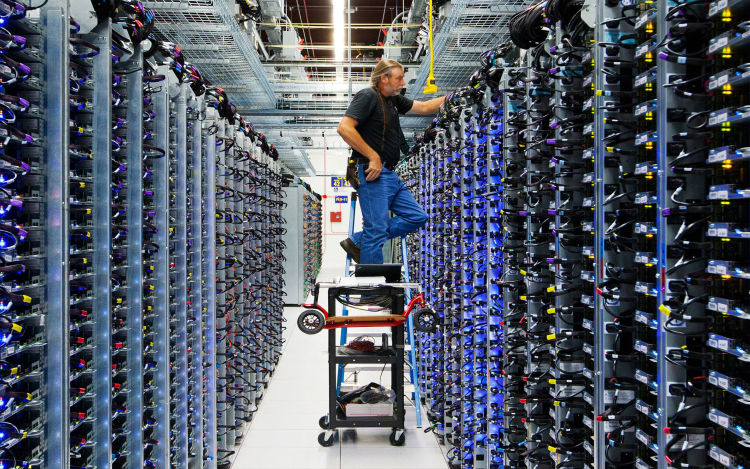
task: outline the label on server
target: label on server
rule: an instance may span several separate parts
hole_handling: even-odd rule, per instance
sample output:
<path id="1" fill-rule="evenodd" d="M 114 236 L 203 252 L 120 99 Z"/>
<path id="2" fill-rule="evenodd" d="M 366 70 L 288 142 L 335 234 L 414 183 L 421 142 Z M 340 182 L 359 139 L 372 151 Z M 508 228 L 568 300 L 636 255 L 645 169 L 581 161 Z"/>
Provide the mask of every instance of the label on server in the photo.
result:
<path id="1" fill-rule="evenodd" d="M 731 425 L 731 419 L 729 416 L 718 410 L 713 408 L 710 408 L 708 416 L 710 421 L 711 421 L 722 427 L 727 428 Z"/>
<path id="2" fill-rule="evenodd" d="M 594 449 L 592 444 L 588 441 L 584 441 L 583 444 L 583 446 L 584 450 L 593 456 L 594 452 Z"/>
<path id="3" fill-rule="evenodd" d="M 711 458 L 725 466 L 731 466 L 735 465 L 735 461 L 733 457 L 715 445 L 711 445 L 709 452 Z"/>
<path id="4" fill-rule="evenodd" d="M 589 417 L 588 416 L 584 416 L 583 419 L 583 424 L 587 427 L 591 429 L 593 429 L 593 420 Z"/>
<path id="5" fill-rule="evenodd" d="M 640 441 L 647 446 L 651 446 L 652 445 L 652 441 L 651 437 L 642 430 L 638 429 L 636 432 L 636 438 Z"/>
<path id="6" fill-rule="evenodd" d="M 728 7 L 728 0 L 718 0 L 714 2 L 713 2 L 709 8 L 709 16 L 713 16 L 720 12 Z"/>

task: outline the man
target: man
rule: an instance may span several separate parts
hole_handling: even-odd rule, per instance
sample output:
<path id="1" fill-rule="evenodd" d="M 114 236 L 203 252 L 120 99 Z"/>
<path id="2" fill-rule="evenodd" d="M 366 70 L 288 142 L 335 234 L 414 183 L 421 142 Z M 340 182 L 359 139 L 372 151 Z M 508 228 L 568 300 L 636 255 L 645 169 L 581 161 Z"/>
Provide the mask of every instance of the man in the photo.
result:
<path id="1" fill-rule="evenodd" d="M 355 95 L 337 129 L 338 133 L 353 150 L 352 157 L 357 165 L 356 169 L 360 184 L 358 189 L 363 219 L 363 230 L 341 242 L 341 246 L 357 263 L 372 264 L 383 264 L 382 248 L 386 240 L 396 238 L 421 228 L 426 223 L 427 217 L 410 192 L 393 171 L 399 159 L 403 136 L 400 127 L 398 114 L 410 113 L 426 115 L 436 113 L 445 98 L 441 97 L 426 101 L 414 101 L 399 94 L 405 85 L 403 68 L 396 60 L 382 59 L 372 71 L 370 88 L 363 89 Z M 389 210 L 395 213 L 395 217 L 389 219 Z"/>

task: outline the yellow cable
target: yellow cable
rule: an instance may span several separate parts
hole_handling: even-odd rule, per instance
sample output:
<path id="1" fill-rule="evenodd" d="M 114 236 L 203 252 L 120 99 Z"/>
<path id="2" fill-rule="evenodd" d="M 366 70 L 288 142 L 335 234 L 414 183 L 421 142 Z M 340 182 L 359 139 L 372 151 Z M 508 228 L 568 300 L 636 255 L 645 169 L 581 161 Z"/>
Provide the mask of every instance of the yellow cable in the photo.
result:
<path id="1" fill-rule="evenodd" d="M 429 0 L 429 9 L 428 13 L 429 17 L 429 36 L 430 58 L 430 70 L 427 81 L 426 85 L 423 91 L 424 94 L 432 94 L 437 93 L 438 89 L 436 85 L 436 81 L 434 75 L 434 61 L 433 38 L 433 7 L 432 0 Z"/>

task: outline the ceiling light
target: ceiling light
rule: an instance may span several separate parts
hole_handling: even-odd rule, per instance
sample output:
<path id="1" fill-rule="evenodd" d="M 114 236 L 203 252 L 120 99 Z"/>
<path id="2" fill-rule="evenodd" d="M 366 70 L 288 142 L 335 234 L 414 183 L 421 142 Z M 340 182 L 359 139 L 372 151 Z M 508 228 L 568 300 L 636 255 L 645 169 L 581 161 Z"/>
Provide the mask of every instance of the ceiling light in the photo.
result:
<path id="1" fill-rule="evenodd" d="M 334 56 L 336 62 L 343 62 L 344 58 L 345 38 L 344 33 L 345 23 L 344 17 L 345 7 L 344 0 L 332 0 L 333 25 L 334 27 Z M 337 77 L 338 81 L 343 81 L 343 68 L 337 67 Z"/>

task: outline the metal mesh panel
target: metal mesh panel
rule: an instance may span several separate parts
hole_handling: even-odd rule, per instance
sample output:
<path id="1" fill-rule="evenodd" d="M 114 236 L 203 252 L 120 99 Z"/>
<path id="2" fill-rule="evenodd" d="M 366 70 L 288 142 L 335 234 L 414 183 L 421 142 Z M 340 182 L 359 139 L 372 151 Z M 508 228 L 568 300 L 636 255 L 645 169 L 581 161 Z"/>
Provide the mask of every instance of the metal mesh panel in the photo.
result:
<path id="1" fill-rule="evenodd" d="M 273 109 L 277 101 L 249 34 L 239 27 L 230 9 L 231 2 L 219 0 L 199 0 L 177 1 L 152 0 L 145 3 L 146 7 L 155 9 L 157 16 L 155 38 L 179 44 L 187 60 L 197 66 L 207 81 L 226 90 L 231 101 L 241 110 L 260 109 Z M 281 151 L 280 161 L 297 175 L 313 175 L 314 171 L 304 151 Z M 269 142 L 281 146 L 289 146 L 289 139 L 269 136 Z M 301 148 L 300 143 L 292 139 L 292 147 Z M 267 128 L 279 129 L 278 125 Z"/>
<path id="2" fill-rule="evenodd" d="M 247 32 L 241 30 L 230 9 L 231 4 L 225 1 L 203 0 L 173 1 L 152 0 L 144 4 L 156 10 L 156 37 L 179 45 L 188 61 L 198 66 L 204 77 L 214 85 L 232 90 L 229 98 L 239 107 L 254 109 L 274 108 L 275 104 L 275 96 L 256 51 Z"/>
<path id="3" fill-rule="evenodd" d="M 434 52 L 434 73 L 439 90 L 439 95 L 468 84 L 468 79 L 479 66 L 479 55 L 484 51 L 508 39 L 507 28 L 509 20 L 512 15 L 534 3 L 533 1 L 519 0 L 505 1 L 501 3 L 496 0 L 454 0 L 452 10 L 433 38 Z M 415 82 L 408 91 L 408 96 L 413 99 L 430 99 L 436 95 L 424 95 L 422 92 L 429 73 L 429 55 L 425 55 Z"/>
<path id="4" fill-rule="evenodd" d="M 205 25 L 214 26 L 211 29 L 222 31 L 229 31 L 228 26 L 222 24 L 219 16 L 212 12 L 208 11 L 204 12 L 194 11 L 167 10 L 157 13 L 157 32 L 163 32 L 167 35 L 166 31 L 176 31 L 193 30 L 199 25 Z M 206 32 L 202 28 L 201 32 Z"/>

